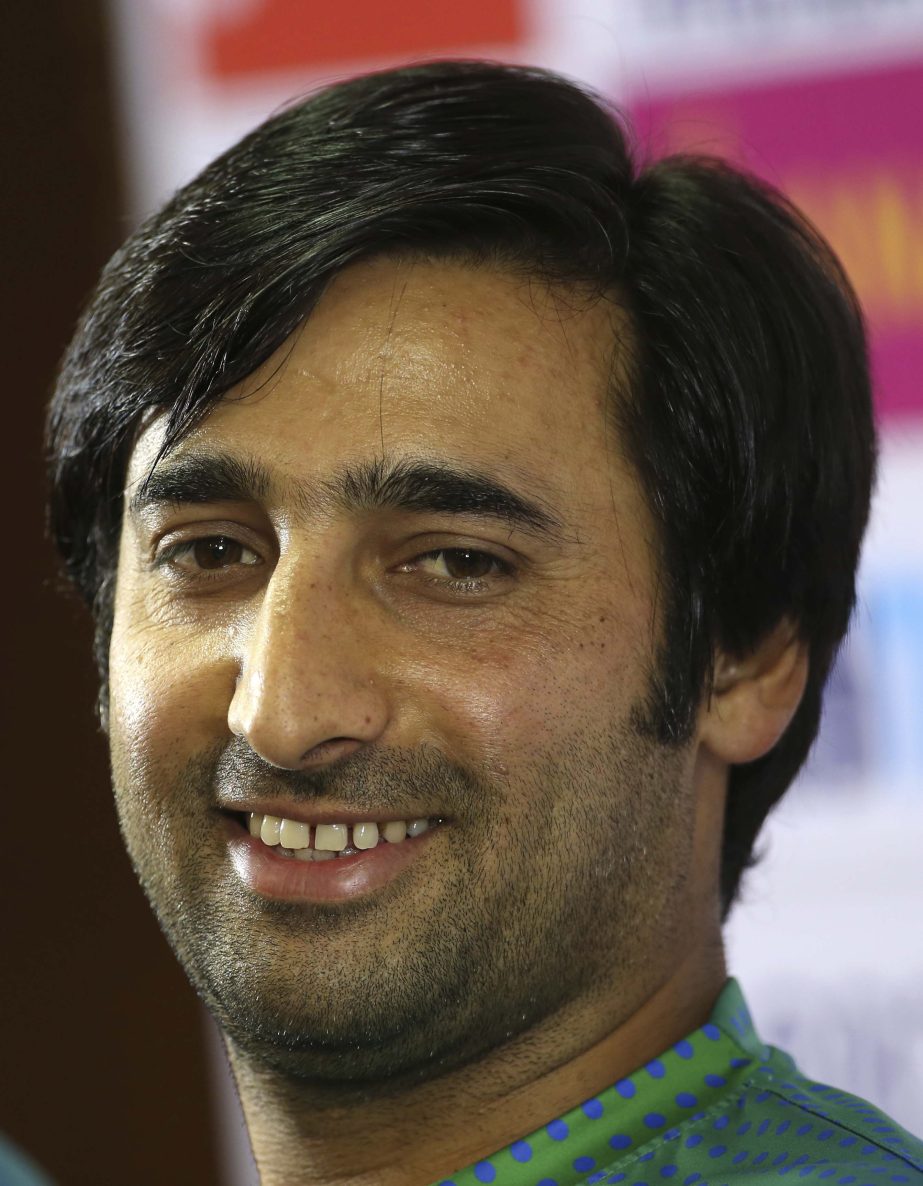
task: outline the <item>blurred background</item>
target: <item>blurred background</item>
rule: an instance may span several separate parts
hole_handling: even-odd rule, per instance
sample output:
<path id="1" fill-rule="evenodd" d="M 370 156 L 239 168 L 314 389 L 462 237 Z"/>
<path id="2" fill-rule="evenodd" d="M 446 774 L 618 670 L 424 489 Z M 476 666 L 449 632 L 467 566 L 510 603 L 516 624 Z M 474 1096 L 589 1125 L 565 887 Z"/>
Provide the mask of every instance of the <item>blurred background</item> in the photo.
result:
<path id="1" fill-rule="evenodd" d="M 813 759 L 763 834 L 763 862 L 750 876 L 728 929 L 731 970 L 744 984 L 764 1037 L 791 1049 L 807 1073 L 869 1097 L 912 1130 L 923 1129 L 923 429 L 923 0 L 471 0 L 461 5 L 369 0 L 7 0 L 3 10 L 2 220 L 4 357 L 7 389 L 3 466 L 5 518 L 15 541 L 8 565 L 3 722 L 7 760 L 0 1014 L 0 1125 L 64 1186 L 183 1183 L 250 1186 L 253 1170 L 217 1040 L 152 921 L 123 854 L 109 798 L 105 747 L 95 725 L 89 622 L 73 599 L 59 596 L 52 553 L 43 541 L 41 420 L 55 365 L 102 263 L 130 229 L 213 156 L 290 98 L 351 73 L 433 56 L 487 57 L 546 65 L 592 85 L 631 112 L 646 154 L 682 149 L 719 153 L 749 167 L 792 195 L 838 249 L 864 301 L 871 329 L 882 441 L 881 481 L 862 569 L 859 613 L 829 691 L 824 726 Z"/>

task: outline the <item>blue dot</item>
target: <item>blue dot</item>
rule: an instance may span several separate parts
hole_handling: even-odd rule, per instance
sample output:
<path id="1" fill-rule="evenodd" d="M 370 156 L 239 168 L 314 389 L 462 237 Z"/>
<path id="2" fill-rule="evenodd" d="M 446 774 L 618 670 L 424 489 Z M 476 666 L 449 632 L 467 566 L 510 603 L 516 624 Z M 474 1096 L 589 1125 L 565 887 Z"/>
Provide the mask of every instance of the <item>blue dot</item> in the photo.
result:
<path id="1" fill-rule="evenodd" d="M 511 1145 L 510 1150 L 511 1155 L 515 1161 L 522 1163 L 530 1161 L 533 1155 L 533 1151 L 530 1145 L 525 1140 L 518 1140 Z"/>
<path id="2" fill-rule="evenodd" d="M 713 1074 L 708 1074 L 703 1078 L 707 1086 L 714 1087 L 722 1087 L 726 1085 L 727 1081 L 724 1077 Z"/>
<path id="3" fill-rule="evenodd" d="M 702 1029 L 703 1034 L 708 1037 L 711 1041 L 715 1041 L 719 1040 L 721 1036 L 721 1032 L 718 1027 L 713 1024 L 706 1024 Z"/>
<path id="4" fill-rule="evenodd" d="M 672 1178 L 677 1172 L 678 1166 L 671 1164 L 661 1166 L 660 1175 L 665 1178 Z"/>
<path id="5" fill-rule="evenodd" d="M 652 1160 L 654 1156 L 655 1151 L 652 1150 L 639 1156 L 639 1162 L 646 1162 Z"/>
<path id="6" fill-rule="evenodd" d="M 610 1184 L 615 1184 L 624 1180 L 627 1175 L 623 1172 L 610 1175 L 606 1182 Z"/>
<path id="7" fill-rule="evenodd" d="M 824 1179 L 828 1178 L 832 1176 L 837 1172 L 836 1169 L 831 1167 L 831 1168 L 826 1169 L 819 1174 L 819 1178 Z"/>
<path id="8" fill-rule="evenodd" d="M 677 1043 L 673 1048 L 681 1058 L 688 1060 L 694 1058 L 694 1049 L 690 1042 L 684 1039 Z"/>
<path id="9" fill-rule="evenodd" d="M 636 1186 L 648 1186 L 648 1183 L 642 1181 L 638 1181 L 635 1185 Z"/>
<path id="10" fill-rule="evenodd" d="M 770 1125 L 771 1121 L 768 1119 L 764 1119 L 760 1124 L 757 1129 L 757 1135 L 762 1135 L 766 1132 Z"/>
<path id="11" fill-rule="evenodd" d="M 687 1176 L 684 1180 L 683 1186 L 692 1186 L 701 1179 L 701 1173 L 695 1172 Z"/>
<path id="12" fill-rule="evenodd" d="M 666 1117 L 659 1113 L 653 1112 L 644 1115 L 644 1122 L 646 1126 L 653 1129 L 663 1127 L 666 1122 Z"/>
<path id="13" fill-rule="evenodd" d="M 579 1156 L 572 1163 L 574 1170 L 581 1172 L 592 1170 L 595 1168 L 596 1163 L 594 1158 L 587 1156 Z"/>
<path id="14" fill-rule="evenodd" d="M 732 1164 L 739 1164 L 745 1160 L 746 1160 L 749 1155 L 748 1152 L 742 1151 L 735 1155 L 735 1156 L 732 1160 Z"/>
<path id="15" fill-rule="evenodd" d="M 680 1092 L 675 1096 L 676 1102 L 679 1106 L 688 1108 L 697 1106 L 698 1101 L 696 1096 L 688 1092 Z"/>
<path id="16" fill-rule="evenodd" d="M 635 1085 L 629 1079 L 624 1079 L 615 1084 L 615 1089 L 620 1096 L 627 1099 L 634 1097 L 636 1093 Z"/>
<path id="17" fill-rule="evenodd" d="M 658 1058 L 648 1063 L 645 1068 L 649 1075 L 656 1079 L 661 1079 L 665 1077 L 666 1071 L 664 1065 Z"/>
<path id="18" fill-rule="evenodd" d="M 564 1120 L 560 1119 L 556 1119 L 548 1124 L 546 1130 L 551 1138 L 556 1141 L 562 1141 L 568 1138 L 569 1132 L 568 1126 Z"/>
<path id="19" fill-rule="evenodd" d="M 852 1175 L 846 1175 L 838 1179 L 840 1186 L 850 1186 L 850 1184 L 856 1181 L 856 1177 Z"/>
<path id="20" fill-rule="evenodd" d="M 793 1168 L 802 1165 L 809 1160 L 808 1155 L 804 1154 L 798 1157 L 791 1163 Z"/>
<path id="21" fill-rule="evenodd" d="M 716 1158 L 723 1156 L 727 1151 L 727 1146 L 723 1145 L 717 1145 L 709 1149 L 709 1157 Z"/>
<path id="22" fill-rule="evenodd" d="M 910 1181 L 909 1177 L 906 1175 L 899 1174 L 895 1175 L 892 1175 L 890 1181 L 897 1183 L 906 1183 Z"/>
<path id="23" fill-rule="evenodd" d="M 595 1184 L 600 1182 L 606 1177 L 606 1171 L 602 1170 L 595 1173 L 588 1178 L 587 1181 L 588 1186 L 595 1186 Z"/>
<path id="24" fill-rule="evenodd" d="M 753 1059 L 745 1058 L 735 1058 L 730 1061 L 730 1066 L 735 1069 L 739 1069 L 750 1065 Z"/>
<path id="25" fill-rule="evenodd" d="M 840 1147 L 850 1147 L 856 1143 L 856 1138 L 851 1136 L 842 1139 L 838 1142 Z"/>
<path id="26" fill-rule="evenodd" d="M 626 1134 L 619 1133 L 610 1137 L 609 1142 L 610 1147 L 617 1150 L 628 1148 L 632 1143 L 632 1138 Z"/>
<path id="27" fill-rule="evenodd" d="M 737 1132 L 738 1135 L 745 1135 L 749 1131 L 753 1124 L 749 1121 L 745 1121 L 738 1127 Z"/>
<path id="28" fill-rule="evenodd" d="M 776 1134 L 781 1135 L 785 1133 L 790 1127 L 790 1121 L 786 1120 L 779 1123 L 776 1128 Z"/>
<path id="29" fill-rule="evenodd" d="M 602 1116 L 604 1110 L 603 1105 L 600 1100 L 594 1098 L 586 1101 L 581 1106 L 582 1110 L 587 1117 L 592 1119 L 596 1119 Z"/>
<path id="30" fill-rule="evenodd" d="M 730 1122 L 730 1118 L 725 1115 L 715 1120 L 713 1127 L 716 1130 L 722 1130 L 727 1127 Z"/>
<path id="31" fill-rule="evenodd" d="M 474 1176 L 479 1182 L 490 1183 L 494 1181 L 496 1177 L 496 1170 L 490 1162 L 486 1161 L 478 1162 L 474 1167 Z"/>
<path id="32" fill-rule="evenodd" d="M 542 1178 L 537 1184 L 537 1186 L 559 1186 L 558 1182 L 554 1179 L 546 1178 Z"/>
<path id="33" fill-rule="evenodd" d="M 695 1134 L 695 1133 L 686 1138 L 685 1145 L 688 1148 L 693 1148 L 697 1146 L 702 1142 L 703 1138 L 700 1134 Z"/>
<path id="34" fill-rule="evenodd" d="M 773 1159 L 772 1165 L 779 1165 L 788 1159 L 789 1154 L 787 1152 L 783 1152 Z"/>
<path id="35" fill-rule="evenodd" d="M 811 1165 L 806 1165 L 799 1169 L 799 1177 L 805 1177 L 810 1175 L 816 1167 Z"/>
<path id="36" fill-rule="evenodd" d="M 805 1135 L 812 1130 L 813 1126 L 812 1124 L 802 1124 L 796 1131 L 796 1135 L 801 1136 Z"/>
<path id="37" fill-rule="evenodd" d="M 437 1186 L 456 1186 L 456 1184 L 451 1180 L 442 1180 Z"/>
<path id="38" fill-rule="evenodd" d="M 758 1165 L 763 1163 L 768 1157 L 768 1152 L 762 1152 L 754 1158 L 753 1165 Z"/>

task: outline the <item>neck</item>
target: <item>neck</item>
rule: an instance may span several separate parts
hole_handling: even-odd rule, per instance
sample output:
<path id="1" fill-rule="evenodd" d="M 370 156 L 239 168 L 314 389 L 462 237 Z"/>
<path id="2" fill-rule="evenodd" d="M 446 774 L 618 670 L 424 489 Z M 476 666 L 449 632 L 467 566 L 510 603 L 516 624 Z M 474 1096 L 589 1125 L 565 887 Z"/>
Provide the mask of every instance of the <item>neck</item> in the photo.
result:
<path id="1" fill-rule="evenodd" d="M 229 1053 L 263 1186 L 309 1186 L 330 1182 L 342 1186 L 413 1186 L 436 1181 L 502 1148 L 636 1070 L 706 1021 L 727 976 L 719 933 L 709 944 L 697 944 L 662 982 L 640 989 L 634 1001 L 615 993 L 580 1002 L 488 1054 L 478 1062 L 400 1092 L 345 1102 L 341 1093 L 334 1098 L 321 1088 L 284 1079 L 231 1045 Z"/>

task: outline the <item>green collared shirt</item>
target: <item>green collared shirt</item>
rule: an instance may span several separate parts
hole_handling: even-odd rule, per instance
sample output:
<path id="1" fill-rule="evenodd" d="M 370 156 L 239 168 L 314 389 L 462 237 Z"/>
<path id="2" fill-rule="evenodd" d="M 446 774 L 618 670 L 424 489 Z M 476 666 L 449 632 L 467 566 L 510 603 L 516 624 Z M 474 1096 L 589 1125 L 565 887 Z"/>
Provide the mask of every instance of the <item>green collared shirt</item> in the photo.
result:
<path id="1" fill-rule="evenodd" d="M 595 1186 L 598 1182 L 631 1186 L 724 1186 L 735 1183 L 759 1186 L 787 1175 L 815 1180 L 822 1186 L 923 1186 L 923 1144 L 863 1100 L 800 1075 L 791 1057 L 759 1040 L 737 982 L 729 980 L 708 1023 L 627 1078 L 495 1154 L 444 1179 L 438 1186 Z"/>

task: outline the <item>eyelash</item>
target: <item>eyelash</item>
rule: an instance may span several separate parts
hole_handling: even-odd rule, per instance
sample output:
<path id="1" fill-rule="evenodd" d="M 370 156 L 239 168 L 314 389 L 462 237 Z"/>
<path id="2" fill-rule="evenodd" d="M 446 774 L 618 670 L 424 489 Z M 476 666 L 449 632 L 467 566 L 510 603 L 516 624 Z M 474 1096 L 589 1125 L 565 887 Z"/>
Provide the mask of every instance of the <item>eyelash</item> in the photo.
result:
<path id="1" fill-rule="evenodd" d="M 176 562 L 185 556 L 193 556 L 195 548 L 199 545 L 221 541 L 239 548 L 257 557 L 256 562 L 236 562 L 240 567 L 259 567 L 263 564 L 255 549 L 229 535 L 215 534 L 178 542 L 165 547 L 155 558 L 152 566 L 156 569 L 169 567 L 183 578 L 192 581 L 208 581 L 221 580 L 223 576 L 232 565 L 228 565 L 211 570 L 199 567 L 193 572 L 184 569 Z"/>
<path id="2" fill-rule="evenodd" d="M 459 578 L 430 576 L 424 578 L 428 585 L 451 593 L 472 595 L 486 591 L 494 580 L 515 576 L 515 566 L 484 549 L 457 546 L 433 549 L 419 554 L 397 567 L 401 573 L 411 573 L 424 561 L 462 554 L 488 561 L 493 571 L 480 577 Z M 196 546 L 213 542 L 224 541 L 258 557 L 255 550 L 232 536 L 216 534 L 178 542 L 165 547 L 154 559 L 152 567 L 158 569 L 169 567 L 184 580 L 198 583 L 223 579 L 223 575 L 232 567 L 258 568 L 264 563 L 259 558 L 254 562 L 238 562 L 210 570 L 199 566 L 193 571 L 185 570 L 176 562 L 185 557 L 193 556 Z"/>
<path id="3" fill-rule="evenodd" d="M 444 578 L 432 576 L 425 578 L 427 584 L 445 591 L 461 594 L 475 594 L 483 592 L 490 588 L 491 581 L 512 577 L 515 573 L 514 565 L 483 549 L 464 547 L 445 547 L 431 550 L 418 555 L 404 565 L 400 566 L 400 570 L 406 572 L 423 561 L 456 554 L 464 554 L 489 561 L 493 571 L 486 576 L 465 578 Z"/>

